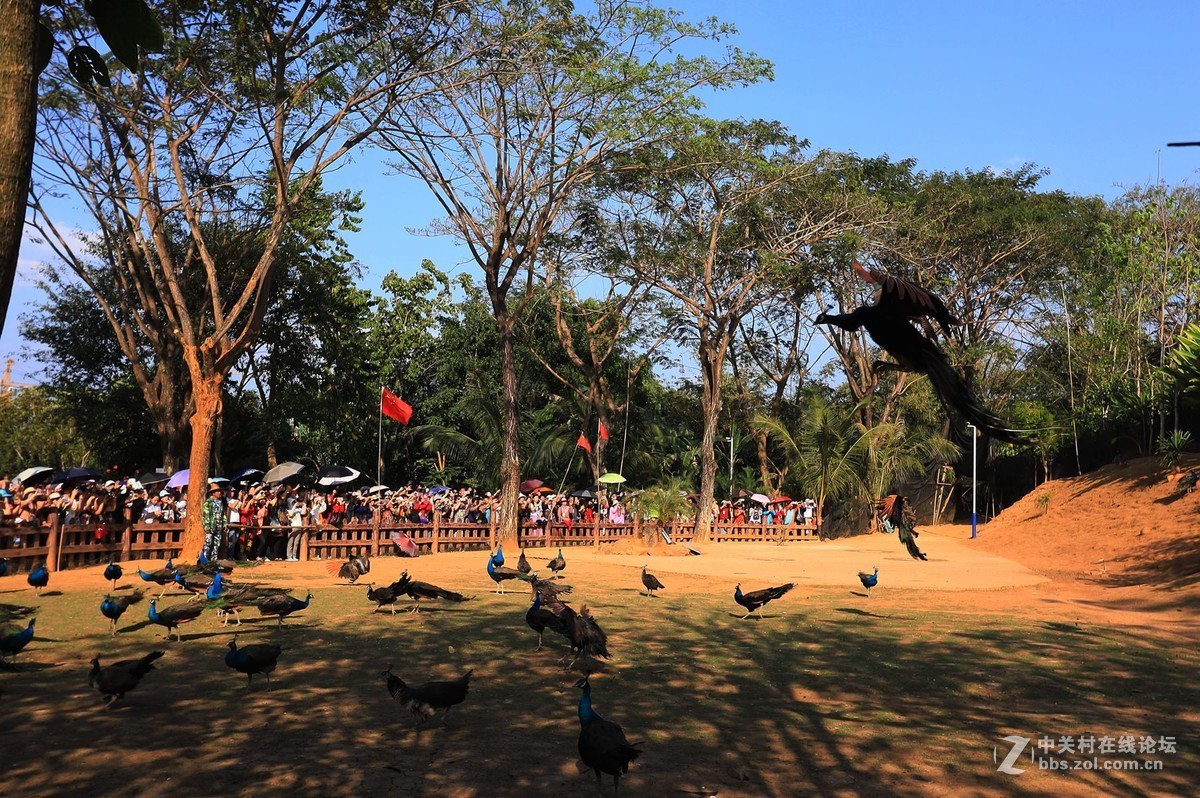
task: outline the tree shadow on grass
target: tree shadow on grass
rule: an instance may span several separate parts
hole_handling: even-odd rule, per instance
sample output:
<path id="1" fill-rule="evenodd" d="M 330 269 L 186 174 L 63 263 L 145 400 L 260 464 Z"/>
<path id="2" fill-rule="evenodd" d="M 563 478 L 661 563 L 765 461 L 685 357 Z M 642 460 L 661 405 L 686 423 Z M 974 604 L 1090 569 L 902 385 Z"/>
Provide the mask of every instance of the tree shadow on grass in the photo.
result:
<path id="1" fill-rule="evenodd" d="M 1034 796 L 1054 792 L 1061 774 L 1010 777 L 997 773 L 992 752 L 1005 735 L 1150 734 L 1197 740 L 1200 723 L 1180 710 L 1200 704 L 1196 653 L 1128 633 L 1080 634 L 1069 628 L 950 613 L 914 613 L 911 621 L 846 611 L 835 594 L 815 595 L 800 614 L 777 614 L 772 624 L 743 623 L 727 614 L 724 598 L 690 597 L 686 616 L 614 590 L 589 599 L 615 656 L 592 680 L 595 709 L 645 745 L 623 784 L 629 795 L 668 795 L 705 786 L 731 796 L 923 796 L 936 791 Z M 43 667 L 64 664 L 52 677 L 38 669 L 4 675 L 6 732 L 0 732 L 12 794 L 208 794 L 217 784 L 224 794 L 319 794 L 440 796 L 595 795 L 593 776 L 576 771 L 578 675 L 561 670 L 562 641 L 549 635 L 541 653 L 519 607 L 500 598 L 399 628 L 340 590 L 321 589 L 305 625 L 244 629 L 238 643 L 269 642 L 285 646 L 270 689 L 244 690 L 245 676 L 224 665 L 226 632 L 215 632 L 171 648 L 126 702 L 134 711 L 99 713 L 100 697 L 87 686 L 83 656 L 101 652 L 102 660 L 138 657 L 164 646 L 141 633 L 112 640 L 105 629 L 31 652 Z M 390 698 L 378 673 L 390 664 L 410 685 L 476 670 L 470 694 L 448 719 L 416 728 L 418 720 Z M 1091 771 L 1077 778 L 1097 794 L 1189 794 L 1200 772 L 1197 750 L 1183 744 L 1161 772 Z M 163 763 L 170 763 L 171 782 L 162 780 Z"/>

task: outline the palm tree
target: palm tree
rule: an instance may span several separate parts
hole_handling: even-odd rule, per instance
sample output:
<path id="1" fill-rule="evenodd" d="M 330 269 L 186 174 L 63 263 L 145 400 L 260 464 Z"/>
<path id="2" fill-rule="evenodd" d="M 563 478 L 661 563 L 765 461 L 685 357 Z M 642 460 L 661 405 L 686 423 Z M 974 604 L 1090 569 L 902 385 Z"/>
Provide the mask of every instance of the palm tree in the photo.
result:
<path id="1" fill-rule="evenodd" d="M 780 419 L 760 415 L 755 418 L 754 424 L 779 442 L 795 462 L 802 486 L 816 501 L 816 519 L 819 533 L 823 539 L 823 522 L 825 503 L 868 493 L 867 468 L 874 440 L 885 433 L 886 424 L 869 430 L 854 419 L 857 408 L 844 409 L 819 396 L 812 396 L 808 402 L 795 435 Z"/>

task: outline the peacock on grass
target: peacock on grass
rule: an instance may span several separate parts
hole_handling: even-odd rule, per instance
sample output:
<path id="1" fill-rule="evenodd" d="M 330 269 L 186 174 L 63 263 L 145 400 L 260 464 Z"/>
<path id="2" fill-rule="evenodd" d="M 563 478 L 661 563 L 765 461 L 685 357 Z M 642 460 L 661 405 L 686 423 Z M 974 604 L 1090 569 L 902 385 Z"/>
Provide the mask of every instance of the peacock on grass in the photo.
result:
<path id="1" fill-rule="evenodd" d="M 100 605 L 100 613 L 110 621 L 110 634 L 115 636 L 117 632 L 117 623 L 128 607 L 141 601 L 145 595 L 142 590 L 136 590 L 127 595 L 105 595 Z"/>
<path id="2" fill-rule="evenodd" d="M 793 589 L 794 583 L 789 583 L 779 586 L 767 588 L 742 594 L 740 583 L 735 587 L 734 600 L 748 611 L 741 619 L 744 620 L 767 603 L 781 597 Z"/>
<path id="3" fill-rule="evenodd" d="M 858 576 L 863 586 L 867 591 L 867 597 L 871 597 L 871 590 L 878 585 L 878 575 L 879 571 L 878 567 L 874 567 L 873 572 L 869 574 L 865 572 L 859 572 Z"/>
<path id="4" fill-rule="evenodd" d="M 447 715 L 450 708 L 463 702 L 468 694 L 473 669 L 469 670 L 462 676 L 457 679 L 446 681 L 433 681 L 414 687 L 409 686 L 392 672 L 393 666 L 389 664 L 388 669 L 379 675 L 385 680 L 388 691 L 393 699 L 401 702 L 404 707 L 421 717 L 418 726 L 422 725 L 439 711 Z"/>
<path id="5" fill-rule="evenodd" d="M 27 583 L 35 589 L 35 595 L 40 595 L 40 591 L 48 585 L 49 579 L 49 573 L 47 565 L 43 563 L 29 573 L 27 577 Z"/>
<path id="6" fill-rule="evenodd" d="M 177 604 L 158 612 L 157 607 L 157 598 L 151 600 L 148 615 L 150 621 L 167 629 L 167 637 L 169 641 L 172 630 L 174 630 L 177 641 L 182 642 L 182 638 L 178 630 L 179 626 L 193 621 L 201 615 L 205 608 L 203 605 L 189 604 Z"/>
<path id="7" fill-rule="evenodd" d="M 111 557 L 103 573 L 103 579 L 113 582 L 113 589 L 115 589 L 117 581 L 123 577 L 123 570 L 121 566 L 115 562 Z"/>
<path id="8" fill-rule="evenodd" d="M 31 617 L 26 628 L 17 630 L 7 630 L 0 633 L 0 657 L 10 657 L 15 660 L 16 655 L 22 651 L 34 637 L 35 618 Z"/>
<path id="9" fill-rule="evenodd" d="M 519 579 L 528 582 L 533 582 L 537 577 L 532 574 L 524 574 L 515 569 L 498 566 L 493 558 L 490 554 L 487 566 L 487 573 L 497 586 L 496 592 L 500 594 L 505 593 L 502 582 L 514 579 Z"/>
<path id="10" fill-rule="evenodd" d="M 98 657 L 91 660 L 92 667 L 88 679 L 89 686 L 95 687 L 105 699 L 106 709 L 129 692 L 137 687 L 143 677 L 156 667 L 152 663 L 164 655 L 164 651 L 153 651 L 139 659 L 118 661 L 102 668 Z"/>
<path id="11" fill-rule="evenodd" d="M 592 702 L 590 681 L 588 673 L 574 685 L 583 690 L 578 705 L 580 728 L 578 747 L 579 754 L 585 765 L 596 773 L 597 788 L 601 790 L 602 774 L 612 775 L 614 780 L 614 795 L 619 795 L 620 776 L 627 773 L 630 765 L 643 751 L 639 748 L 642 742 L 630 743 L 620 725 L 602 717 L 595 711 Z"/>
<path id="12" fill-rule="evenodd" d="M 262 674 L 266 677 L 268 690 L 270 687 L 270 674 L 275 670 L 283 648 L 277 645 L 263 644 L 254 644 L 238 647 L 235 636 L 228 644 L 229 649 L 224 658 L 227 666 L 247 675 L 248 679 L 246 687 L 247 692 L 251 687 L 253 676 L 257 674 Z"/>
<path id="13" fill-rule="evenodd" d="M 641 581 L 647 592 L 647 597 L 653 597 L 655 591 L 666 588 L 657 577 L 647 571 L 647 565 L 643 565 L 641 573 Z"/>

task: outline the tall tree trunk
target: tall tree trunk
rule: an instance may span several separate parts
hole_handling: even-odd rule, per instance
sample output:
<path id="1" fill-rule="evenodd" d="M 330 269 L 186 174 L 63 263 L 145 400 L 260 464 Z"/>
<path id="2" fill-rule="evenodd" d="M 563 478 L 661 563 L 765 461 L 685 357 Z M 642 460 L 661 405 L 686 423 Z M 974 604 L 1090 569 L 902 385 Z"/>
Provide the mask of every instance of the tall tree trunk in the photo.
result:
<path id="1" fill-rule="evenodd" d="M 207 484 L 217 424 L 223 410 L 222 387 L 224 376 L 215 368 L 215 358 L 206 350 L 197 351 L 190 347 L 184 353 L 191 377 L 194 408 L 190 421 L 192 435 L 187 500 L 187 511 L 180 558 L 186 561 L 198 559 L 204 543 L 204 534 L 201 515 L 207 491 Z"/>
<path id="2" fill-rule="evenodd" d="M 703 431 L 700 450 L 701 461 L 699 495 L 694 538 L 699 541 L 707 541 L 711 531 L 711 510 L 714 500 L 716 469 L 715 445 L 721 408 L 721 391 L 722 355 L 718 352 L 709 351 L 707 336 L 702 334 L 700 340 L 699 355 L 703 376 L 701 403 L 703 418 Z"/>
<path id="3" fill-rule="evenodd" d="M 508 311 L 504 297 L 492 295 L 494 316 L 499 330 L 501 348 L 503 431 L 500 474 L 501 488 L 500 522 L 497 529 L 498 541 L 516 543 L 519 523 L 518 505 L 519 487 L 521 481 L 519 447 L 519 419 L 517 397 L 517 381 L 514 342 L 514 320 Z"/>
<path id="4" fill-rule="evenodd" d="M 0 0 L 0 90 L 0 333 L 4 327 L 17 267 L 30 182 L 36 123 L 36 78 L 35 67 L 39 0 Z"/>

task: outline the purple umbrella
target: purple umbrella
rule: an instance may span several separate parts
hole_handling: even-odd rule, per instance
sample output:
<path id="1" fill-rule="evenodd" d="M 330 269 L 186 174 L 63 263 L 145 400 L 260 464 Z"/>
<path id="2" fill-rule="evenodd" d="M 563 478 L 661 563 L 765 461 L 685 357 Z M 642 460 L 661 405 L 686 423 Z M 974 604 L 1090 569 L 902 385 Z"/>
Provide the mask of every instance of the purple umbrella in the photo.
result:
<path id="1" fill-rule="evenodd" d="M 189 469 L 184 469 L 171 476 L 167 483 L 167 488 L 177 489 L 178 488 L 185 487 L 188 483 L 190 478 Z"/>

